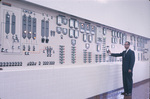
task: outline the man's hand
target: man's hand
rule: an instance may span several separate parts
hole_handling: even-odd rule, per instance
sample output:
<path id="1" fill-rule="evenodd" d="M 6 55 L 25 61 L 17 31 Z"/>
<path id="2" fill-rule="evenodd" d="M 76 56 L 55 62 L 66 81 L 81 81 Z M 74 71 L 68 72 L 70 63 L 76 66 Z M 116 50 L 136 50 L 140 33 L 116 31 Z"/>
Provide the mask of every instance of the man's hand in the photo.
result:
<path id="1" fill-rule="evenodd" d="M 107 50 L 108 55 L 111 55 L 111 51 L 109 50 Z"/>
<path id="2" fill-rule="evenodd" d="M 128 71 L 130 74 L 132 72 L 130 68 Z"/>
<path id="3" fill-rule="evenodd" d="M 111 54 L 111 51 L 110 50 L 106 51 L 110 54 Z"/>

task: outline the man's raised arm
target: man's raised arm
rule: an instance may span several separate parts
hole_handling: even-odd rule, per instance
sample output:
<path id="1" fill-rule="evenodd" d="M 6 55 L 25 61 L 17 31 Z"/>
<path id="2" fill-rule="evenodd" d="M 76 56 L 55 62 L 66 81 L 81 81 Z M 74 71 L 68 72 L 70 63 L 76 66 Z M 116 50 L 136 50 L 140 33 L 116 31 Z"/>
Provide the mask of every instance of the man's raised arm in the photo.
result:
<path id="1" fill-rule="evenodd" d="M 123 56 L 123 52 L 121 53 L 111 53 L 110 49 L 108 52 L 110 56 L 118 57 Z"/>

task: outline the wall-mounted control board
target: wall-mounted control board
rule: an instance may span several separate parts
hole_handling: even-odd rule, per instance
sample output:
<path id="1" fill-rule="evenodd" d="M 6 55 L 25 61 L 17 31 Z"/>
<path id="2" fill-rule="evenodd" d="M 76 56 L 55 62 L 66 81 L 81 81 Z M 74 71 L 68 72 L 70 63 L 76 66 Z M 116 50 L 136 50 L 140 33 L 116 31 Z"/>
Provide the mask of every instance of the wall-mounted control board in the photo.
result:
<path id="1" fill-rule="evenodd" d="M 74 16 L 64 13 L 50 9 L 42 7 L 35 5 L 33 8 L 30 3 L 28 8 L 24 5 L 19 5 L 8 1 L 0 3 L 0 67 L 6 68 L 11 67 L 22 66 L 22 68 L 25 66 L 43 66 L 72 65 L 93 64 L 97 63 L 110 62 L 120 62 L 123 60 L 120 58 L 112 57 L 107 54 L 107 50 L 109 49 L 113 52 L 121 52 L 125 49 L 123 46 L 126 40 L 132 42 L 130 48 L 135 51 L 136 61 L 148 61 L 148 48 L 150 42 L 149 38 L 144 37 L 130 33 L 114 28 L 95 22 Z"/>
<path id="2" fill-rule="evenodd" d="M 135 34 L 131 33 L 96 22 L 85 19 L 55 10 L 31 3 L 24 0 L 0 0 L 0 99 L 88 99 L 93 96 L 97 95 L 117 89 L 122 87 L 122 57 L 115 57 L 109 56 L 107 52 L 109 50 L 113 53 L 119 53 L 125 50 L 124 45 L 125 41 L 130 41 L 131 43 L 130 47 L 135 53 L 136 62 L 135 62 L 133 79 L 134 77 L 134 83 L 135 83 L 149 78 L 150 46 L 150 38 L 145 37 Z"/>

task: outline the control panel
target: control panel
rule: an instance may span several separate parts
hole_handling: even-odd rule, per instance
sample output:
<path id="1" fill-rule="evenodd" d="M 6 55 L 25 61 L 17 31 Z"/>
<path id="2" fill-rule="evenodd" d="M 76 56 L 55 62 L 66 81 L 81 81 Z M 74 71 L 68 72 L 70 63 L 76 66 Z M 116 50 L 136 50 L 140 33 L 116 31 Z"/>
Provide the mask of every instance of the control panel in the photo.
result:
<path id="1" fill-rule="evenodd" d="M 121 62 L 123 58 L 119 57 L 112 57 L 108 55 L 107 51 L 110 50 L 115 53 L 121 53 L 124 49 L 124 44 L 126 40 L 131 42 L 130 48 L 135 52 L 136 57 L 136 61 L 149 61 L 148 54 L 150 43 L 150 39 L 145 37 L 127 32 L 108 26 L 95 22 L 81 18 L 68 14 L 50 9 L 46 9 L 46 11 L 44 7 L 34 6 L 36 7 L 26 8 L 24 5 L 20 6 L 11 2 L 0 2 L 0 32 L 1 30 L 0 37 L 0 68 L 6 68 L 20 66 L 24 67 L 27 66 L 51 66 L 66 65 L 70 66 L 71 65 L 94 64 L 100 64 L 108 62 Z"/>

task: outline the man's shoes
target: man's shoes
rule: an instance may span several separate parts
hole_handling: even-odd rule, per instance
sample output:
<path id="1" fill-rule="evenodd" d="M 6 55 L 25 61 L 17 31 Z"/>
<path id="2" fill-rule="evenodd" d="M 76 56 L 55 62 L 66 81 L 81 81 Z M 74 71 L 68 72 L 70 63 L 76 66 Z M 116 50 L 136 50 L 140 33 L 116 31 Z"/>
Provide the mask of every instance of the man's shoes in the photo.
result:
<path id="1" fill-rule="evenodd" d="M 131 96 L 133 94 L 131 93 L 127 93 L 126 96 Z"/>
<path id="2" fill-rule="evenodd" d="M 122 92 L 121 95 L 126 95 L 128 93 Z"/>

